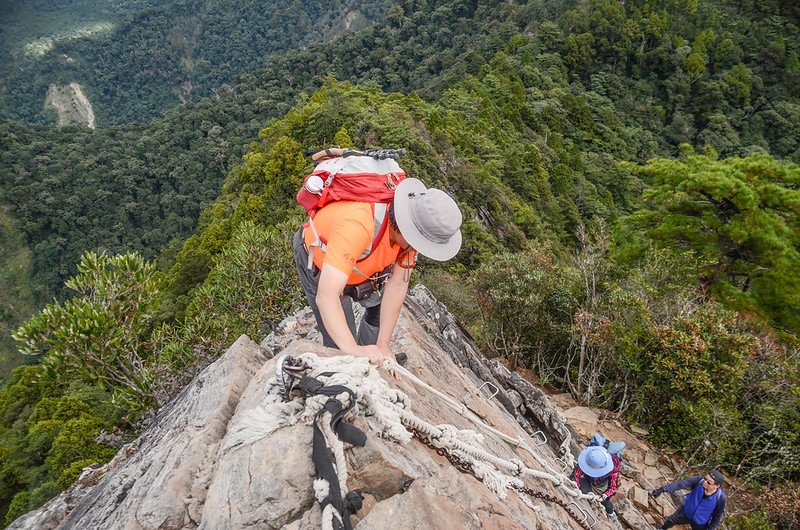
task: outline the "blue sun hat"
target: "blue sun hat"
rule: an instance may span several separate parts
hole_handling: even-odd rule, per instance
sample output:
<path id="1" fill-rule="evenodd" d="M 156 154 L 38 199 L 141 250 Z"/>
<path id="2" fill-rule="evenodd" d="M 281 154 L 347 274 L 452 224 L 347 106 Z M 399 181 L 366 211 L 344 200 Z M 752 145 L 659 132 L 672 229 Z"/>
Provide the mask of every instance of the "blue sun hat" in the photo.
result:
<path id="1" fill-rule="evenodd" d="M 589 446 L 582 450 L 578 458 L 578 464 L 582 471 L 589 476 L 595 478 L 600 478 L 610 473 L 614 467 L 613 459 L 607 450 L 602 447 L 596 446 Z"/>

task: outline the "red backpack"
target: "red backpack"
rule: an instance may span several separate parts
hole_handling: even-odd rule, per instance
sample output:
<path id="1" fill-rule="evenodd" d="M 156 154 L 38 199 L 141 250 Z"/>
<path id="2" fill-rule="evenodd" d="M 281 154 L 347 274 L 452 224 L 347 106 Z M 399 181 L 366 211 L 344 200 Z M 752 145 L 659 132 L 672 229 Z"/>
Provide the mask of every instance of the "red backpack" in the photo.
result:
<path id="1" fill-rule="evenodd" d="M 335 148 L 330 148 L 315 153 L 312 157 L 316 163 L 315 170 L 305 177 L 303 185 L 297 195 L 297 202 L 305 208 L 311 218 L 325 205 L 334 201 L 347 200 L 372 203 L 392 203 L 396 186 L 407 176 L 395 159 L 404 154 L 405 150 L 380 150 L 358 151 Z"/>
<path id="2" fill-rule="evenodd" d="M 383 237 L 388 225 L 386 212 L 393 199 L 396 186 L 407 176 L 396 160 L 405 153 L 405 149 L 356 151 L 338 148 L 332 148 L 315 152 L 312 156 L 316 163 L 314 171 L 305 177 L 303 185 L 297 195 L 297 202 L 307 210 L 310 219 L 304 225 L 313 231 L 315 238 L 309 249 L 309 269 L 313 264 L 313 247 L 319 247 L 324 253 L 326 242 L 319 235 L 313 223 L 314 215 L 323 207 L 331 202 L 345 200 L 371 203 L 375 224 L 375 233 L 371 244 L 359 257 L 357 261 L 362 261 L 370 254 L 374 245 Z"/>

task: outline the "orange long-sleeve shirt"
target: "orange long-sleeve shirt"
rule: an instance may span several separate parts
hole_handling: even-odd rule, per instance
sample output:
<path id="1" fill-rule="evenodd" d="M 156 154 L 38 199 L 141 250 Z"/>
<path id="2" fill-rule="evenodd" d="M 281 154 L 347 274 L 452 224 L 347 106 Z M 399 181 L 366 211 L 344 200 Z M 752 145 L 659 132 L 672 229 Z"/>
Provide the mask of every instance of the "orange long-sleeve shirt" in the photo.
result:
<path id="1" fill-rule="evenodd" d="M 380 240 L 374 244 L 371 254 L 362 261 L 357 263 L 358 258 L 369 246 L 374 236 L 375 228 L 372 205 L 368 203 L 345 201 L 329 203 L 314 216 L 313 222 L 317 232 L 326 245 L 326 249 L 324 253 L 318 248 L 313 248 L 313 261 L 320 270 L 326 263 L 349 275 L 347 284 L 356 284 L 364 282 L 366 278 L 382 271 L 400 259 L 401 266 L 409 268 L 416 264 L 416 252 L 405 253 L 400 246 L 390 241 L 390 230 L 386 230 Z M 310 227 L 306 226 L 304 230 L 304 238 L 307 248 L 311 249 L 316 237 Z M 354 271 L 355 266 L 362 274 Z"/>

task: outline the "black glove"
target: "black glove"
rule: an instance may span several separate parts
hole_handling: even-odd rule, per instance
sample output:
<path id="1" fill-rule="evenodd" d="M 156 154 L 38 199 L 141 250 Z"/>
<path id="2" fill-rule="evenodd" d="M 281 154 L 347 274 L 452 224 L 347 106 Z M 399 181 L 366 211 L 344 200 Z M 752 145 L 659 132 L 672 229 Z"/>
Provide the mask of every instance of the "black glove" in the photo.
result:
<path id="1" fill-rule="evenodd" d="M 663 493 L 663 490 L 660 488 L 654 490 L 649 493 L 650 496 L 655 499 Z"/>

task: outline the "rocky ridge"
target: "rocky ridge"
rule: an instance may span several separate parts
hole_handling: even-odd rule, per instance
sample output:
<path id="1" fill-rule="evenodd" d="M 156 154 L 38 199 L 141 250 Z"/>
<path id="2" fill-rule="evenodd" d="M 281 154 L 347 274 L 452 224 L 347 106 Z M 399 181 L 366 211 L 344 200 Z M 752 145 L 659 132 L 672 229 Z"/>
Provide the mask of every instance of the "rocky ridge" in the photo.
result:
<path id="1" fill-rule="evenodd" d="M 312 429 L 307 409 L 312 399 L 276 400 L 275 369 L 277 354 L 305 358 L 320 365 L 314 375 L 333 365 L 364 374 L 385 393 L 394 393 L 406 400 L 415 415 L 434 425 L 451 424 L 498 459 L 518 459 L 531 469 L 544 469 L 534 458 L 489 431 L 480 429 L 410 377 L 395 382 L 386 372 L 377 372 L 363 361 L 343 357 L 319 344 L 310 311 L 305 310 L 289 318 L 259 345 L 244 336 L 193 381 L 178 397 L 160 411 L 152 425 L 105 466 L 87 469 L 76 484 L 43 507 L 18 519 L 9 528 L 114 528 L 137 529 L 176 528 L 271 528 L 308 529 L 322 526 L 322 512 L 314 496 L 315 469 L 311 459 Z M 405 432 L 391 432 L 364 402 L 365 388 L 355 387 L 360 402 L 352 422 L 368 435 L 366 446 L 346 448 L 348 489 L 364 493 L 363 507 L 352 517 L 353 528 L 489 528 L 562 529 L 582 528 L 595 521 L 593 528 L 613 528 L 598 505 L 581 500 L 565 509 L 573 501 L 547 481 L 525 478 L 526 486 L 541 495 L 561 499 L 559 504 L 501 488 L 498 494 L 472 474 L 459 471 L 448 458 Z M 566 417 L 544 392 L 498 362 L 485 358 L 449 312 L 421 285 L 411 291 L 398 323 L 393 347 L 408 354 L 407 369 L 417 378 L 456 401 L 490 426 L 533 447 L 547 467 L 558 468 L 578 452 L 584 439 L 600 425 L 602 431 L 616 427 L 558 395 L 556 400 L 568 405 Z M 630 443 L 620 493 L 613 498 L 621 519 L 628 528 L 649 529 L 655 516 L 673 508 L 665 495 L 656 503 L 645 494 L 654 485 L 651 468 L 668 475 L 670 470 L 649 462 L 651 451 L 620 425 L 617 431 L 603 433 Z"/>

